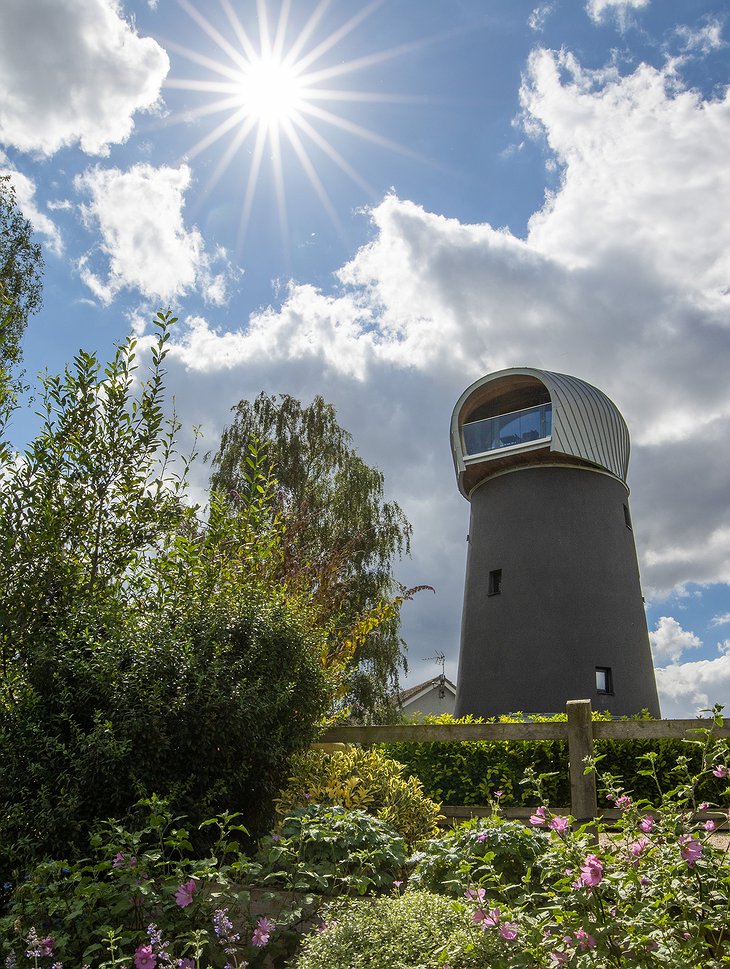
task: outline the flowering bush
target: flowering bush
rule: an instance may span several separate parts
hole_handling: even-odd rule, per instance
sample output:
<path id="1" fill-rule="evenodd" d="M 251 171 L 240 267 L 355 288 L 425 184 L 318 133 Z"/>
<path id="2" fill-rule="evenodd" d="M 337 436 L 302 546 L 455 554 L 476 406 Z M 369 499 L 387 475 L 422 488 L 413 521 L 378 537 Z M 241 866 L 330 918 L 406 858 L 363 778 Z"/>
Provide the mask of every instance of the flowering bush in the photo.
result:
<path id="1" fill-rule="evenodd" d="M 238 839 L 246 833 L 234 815 L 224 815 L 204 825 L 218 834 L 207 857 L 195 859 L 184 819 L 172 815 L 164 803 L 155 798 L 141 803 L 147 821 L 132 831 L 113 822 L 99 825 L 92 838 L 93 857 L 74 863 L 50 861 L 37 866 L 17 885 L 4 885 L 5 913 L 0 919 L 0 952 L 9 967 L 28 959 L 37 969 L 55 964 L 100 966 L 111 965 L 140 969 L 191 969 L 195 966 L 263 966 L 269 954 L 290 955 L 301 931 L 302 901 L 260 887 L 262 867 L 243 853 Z"/>
<path id="2" fill-rule="evenodd" d="M 536 804 L 526 830 L 502 818 L 497 798 L 492 819 L 471 823 L 438 839 L 413 857 L 409 884 L 403 840 L 383 823 L 364 812 L 317 804 L 293 813 L 262 843 L 255 859 L 247 858 L 240 849 L 241 825 L 229 814 L 205 825 L 220 832 L 208 857 L 194 858 L 189 830 L 155 798 L 142 804 L 149 816 L 144 827 L 130 831 L 112 823 L 99 826 L 93 840 L 93 858 L 72 865 L 46 861 L 15 886 L 5 886 L 6 911 L 0 919 L 0 952 L 20 966 L 50 969 L 62 960 L 94 969 L 200 969 L 249 966 L 270 969 L 507 969 L 636 967 L 640 969 L 717 969 L 730 965 L 730 863 L 716 833 L 730 821 L 730 749 L 704 730 L 691 743 L 702 770 L 693 775 L 688 757 L 678 758 L 676 787 L 648 803 L 607 774 L 601 775 L 605 796 L 621 813 L 611 831 L 601 823 L 578 826 L 571 816 L 556 814 L 546 803 L 543 777 L 531 770 L 524 782 Z M 720 803 L 711 803 L 697 796 L 708 775 L 726 784 Z M 659 788 L 661 780 L 651 753 L 642 759 L 639 775 Z"/>
<path id="3" fill-rule="evenodd" d="M 529 821 L 538 838 L 512 834 L 513 825 L 497 816 L 456 830 L 414 857 L 415 871 L 404 895 L 373 903 L 364 900 L 325 910 L 325 931 L 306 941 L 302 953 L 294 963 L 297 969 L 350 969 L 373 965 L 461 969 L 468 967 L 591 967 L 632 966 L 641 969 L 704 969 L 730 965 L 730 869 L 726 848 L 712 842 L 719 823 L 729 820 L 730 788 L 725 788 L 721 805 L 697 798 L 709 776 L 726 781 L 730 776 L 730 750 L 705 731 L 683 748 L 695 754 L 679 756 L 675 774 L 680 783 L 660 796 L 661 781 L 653 754 L 645 755 L 639 775 L 656 789 L 655 806 L 625 790 L 610 774 L 601 775 L 606 799 L 622 812 L 615 830 L 607 831 L 602 824 L 576 826 L 572 818 L 554 814 L 545 804 L 544 778 L 532 771 L 525 781 L 532 799 L 540 802 Z M 522 864 L 513 866 L 511 880 L 501 878 L 499 853 L 485 850 L 479 833 L 503 831 L 507 842 L 525 850 Z M 433 900 L 436 891 L 462 895 L 447 908 Z M 425 920 L 436 920 L 438 933 L 414 919 L 413 911 L 423 911 Z M 698 810 L 716 814 L 707 821 L 694 820 Z M 692 773 L 691 761 L 701 764 L 698 773 Z"/>

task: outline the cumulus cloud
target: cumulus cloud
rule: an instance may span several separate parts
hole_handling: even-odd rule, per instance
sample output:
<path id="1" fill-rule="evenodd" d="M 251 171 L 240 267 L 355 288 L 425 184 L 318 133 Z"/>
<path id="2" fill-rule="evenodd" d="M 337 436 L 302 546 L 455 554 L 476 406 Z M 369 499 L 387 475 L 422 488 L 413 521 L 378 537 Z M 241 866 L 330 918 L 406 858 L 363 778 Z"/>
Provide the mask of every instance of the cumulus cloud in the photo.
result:
<path id="1" fill-rule="evenodd" d="M 715 659 L 672 665 L 655 670 L 663 717 L 669 719 L 675 718 L 694 717 L 713 707 L 716 702 L 726 705 L 730 702 L 730 654 L 726 654 Z"/>
<path id="2" fill-rule="evenodd" d="M 722 614 L 719 614 L 713 617 L 710 624 L 714 627 L 730 623 L 730 612 Z"/>
<path id="3" fill-rule="evenodd" d="M 61 147 L 78 143 L 87 154 L 106 155 L 110 144 L 124 142 L 132 130 L 134 113 L 155 108 L 159 99 L 161 85 L 170 67 L 166 52 L 152 38 L 141 38 L 122 16 L 118 0 L 4 0 L 0 48 L 0 141 L 24 151 L 51 155 Z"/>
<path id="4" fill-rule="evenodd" d="M 686 650 L 702 647 L 703 643 L 694 633 L 683 629 L 677 620 L 671 617 L 660 617 L 654 630 L 649 632 L 649 637 L 655 660 L 659 662 L 668 660 L 673 663 L 677 661 Z"/>
<path id="5" fill-rule="evenodd" d="M 600 23 L 611 17 L 616 20 L 621 29 L 625 29 L 629 21 L 630 11 L 648 7 L 650 0 L 588 0 L 586 7 L 589 16 L 595 23 Z"/>
<path id="6" fill-rule="evenodd" d="M 212 255 L 206 251 L 202 235 L 196 227 L 186 228 L 183 216 L 185 194 L 192 176 L 186 164 L 177 168 L 137 164 L 127 171 L 94 167 L 75 179 L 77 189 L 90 195 L 92 200 L 81 208 L 87 225 L 99 230 L 102 239 L 100 248 L 107 270 L 103 276 L 95 267 L 97 253 L 89 253 L 81 259 L 80 270 L 83 281 L 102 302 L 109 303 L 121 289 L 136 289 L 144 298 L 173 301 L 192 289 L 201 292 L 208 302 L 218 305 L 226 302 L 229 282 L 236 276 L 223 251 L 219 249 Z"/>
<path id="7" fill-rule="evenodd" d="M 487 224 L 466 225 L 392 194 L 371 210 L 372 237 L 339 272 L 335 292 L 292 283 L 281 301 L 226 331 L 197 316 L 178 336 L 170 359 L 181 387 L 202 388 L 215 375 L 216 395 L 190 390 L 198 410 L 191 417 L 216 432 L 233 402 L 262 390 L 287 391 L 309 400 L 318 391 L 332 400 L 365 456 L 381 466 L 416 527 L 415 561 L 406 567 L 406 581 L 435 583 L 438 597 L 408 606 L 421 617 L 407 633 L 411 642 L 433 642 L 434 628 L 453 658 L 458 640 L 468 507 L 456 492 L 448 443 L 448 421 L 454 402 L 471 380 L 502 367 L 531 366 L 578 375 L 609 393 L 626 417 L 632 437 L 632 510 L 645 588 L 655 596 L 690 582 L 730 582 L 730 482 L 725 445 L 730 436 L 729 327 L 730 225 L 724 215 L 730 208 L 730 94 L 707 98 L 683 87 L 675 63 L 662 69 L 643 65 L 623 76 L 615 66 L 589 71 L 568 53 L 537 50 L 530 59 L 522 90 L 525 128 L 543 141 L 557 172 L 555 187 L 530 221 L 525 239 Z M 681 650 L 695 648 L 691 633 L 667 626 L 657 631 L 659 653 L 680 669 Z"/>

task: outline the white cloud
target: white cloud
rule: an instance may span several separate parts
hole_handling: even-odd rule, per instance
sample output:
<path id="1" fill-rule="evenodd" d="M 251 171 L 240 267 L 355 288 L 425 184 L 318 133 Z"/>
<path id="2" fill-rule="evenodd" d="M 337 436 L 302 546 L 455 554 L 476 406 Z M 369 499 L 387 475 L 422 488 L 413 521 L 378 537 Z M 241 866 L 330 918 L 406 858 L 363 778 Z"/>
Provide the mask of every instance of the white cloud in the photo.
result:
<path id="1" fill-rule="evenodd" d="M 125 141 L 131 132 L 135 112 L 153 109 L 158 102 L 162 82 L 170 68 L 166 52 L 152 38 L 140 38 L 122 16 L 118 0 L 4 0 L 0 44 L 0 142 L 25 151 L 51 155 L 63 146 L 77 144 L 88 154 L 105 155 L 109 145 Z"/>
<path id="2" fill-rule="evenodd" d="M 625 29 L 629 22 L 630 11 L 644 8 L 649 5 L 650 0 L 587 0 L 586 9 L 589 16 L 595 23 L 600 23 L 611 17 L 615 18 L 620 28 Z"/>
<path id="3" fill-rule="evenodd" d="M 719 614 L 713 617 L 710 624 L 714 627 L 730 623 L 730 612 L 722 614 Z"/>
<path id="4" fill-rule="evenodd" d="M 718 19 L 711 19 L 701 27 L 693 29 L 685 25 L 677 27 L 675 33 L 682 45 L 682 50 L 686 53 L 700 54 L 705 55 L 728 45 L 722 36 L 723 25 Z"/>
<path id="5" fill-rule="evenodd" d="M 730 653 L 712 660 L 703 660 L 691 663 L 675 664 L 655 670 L 663 718 L 668 719 L 694 717 L 711 708 L 718 703 L 730 708 Z"/>
<path id="6" fill-rule="evenodd" d="M 536 32 L 541 32 L 544 28 L 546 20 L 554 10 L 555 6 L 555 2 L 547 2 L 539 5 L 533 9 L 528 19 L 528 25 L 530 29 Z"/>
<path id="7" fill-rule="evenodd" d="M 730 655 L 730 639 L 727 639 L 718 643 L 717 646 L 718 652 L 723 654 Z"/>
<path id="8" fill-rule="evenodd" d="M 98 227 L 102 237 L 101 249 L 107 264 L 105 277 L 92 266 L 97 260 L 92 252 L 81 260 L 80 269 L 82 279 L 100 300 L 108 304 L 120 290 L 134 288 L 145 298 L 173 301 L 192 289 L 199 290 L 208 302 L 219 306 L 226 301 L 228 285 L 236 273 L 228 263 L 224 250 L 219 249 L 212 256 L 206 252 L 203 238 L 197 227 L 187 228 L 183 217 L 184 197 L 192 176 L 186 164 L 176 168 L 138 164 L 127 171 L 94 167 L 75 179 L 77 189 L 91 194 L 91 202 L 81 208 L 89 227 Z"/>
<path id="9" fill-rule="evenodd" d="M 57 255 L 61 255 L 63 248 L 63 242 L 58 227 L 51 218 L 37 208 L 35 200 L 36 187 L 34 181 L 24 174 L 15 170 L 0 168 L 0 175 L 9 175 L 16 194 L 18 205 L 25 218 L 29 220 L 36 232 L 44 236 L 46 246 Z M 4 160 L 0 157 L 0 163 Z"/>
<path id="10" fill-rule="evenodd" d="M 655 630 L 649 632 L 649 638 L 656 662 L 667 660 L 673 663 L 677 662 L 684 652 L 688 649 L 702 648 L 702 641 L 693 633 L 683 629 L 679 623 L 672 617 L 661 617 L 657 622 Z"/>

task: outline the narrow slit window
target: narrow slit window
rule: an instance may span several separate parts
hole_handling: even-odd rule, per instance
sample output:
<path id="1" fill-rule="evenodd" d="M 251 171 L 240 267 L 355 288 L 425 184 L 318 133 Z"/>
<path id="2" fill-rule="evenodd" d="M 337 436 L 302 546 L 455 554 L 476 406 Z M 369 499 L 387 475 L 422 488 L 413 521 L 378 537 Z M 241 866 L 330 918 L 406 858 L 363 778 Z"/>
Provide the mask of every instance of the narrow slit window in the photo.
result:
<path id="1" fill-rule="evenodd" d="M 502 570 L 500 569 L 490 571 L 489 576 L 488 591 L 488 595 L 492 596 L 501 594 L 502 582 Z"/>
<path id="2" fill-rule="evenodd" d="M 596 689 L 598 694 L 613 694 L 612 673 L 611 668 L 601 667 L 596 667 L 595 673 L 596 681 Z"/>
<path id="3" fill-rule="evenodd" d="M 623 506 L 624 518 L 626 526 L 630 529 L 632 529 L 632 524 L 630 512 L 628 505 L 624 504 Z"/>

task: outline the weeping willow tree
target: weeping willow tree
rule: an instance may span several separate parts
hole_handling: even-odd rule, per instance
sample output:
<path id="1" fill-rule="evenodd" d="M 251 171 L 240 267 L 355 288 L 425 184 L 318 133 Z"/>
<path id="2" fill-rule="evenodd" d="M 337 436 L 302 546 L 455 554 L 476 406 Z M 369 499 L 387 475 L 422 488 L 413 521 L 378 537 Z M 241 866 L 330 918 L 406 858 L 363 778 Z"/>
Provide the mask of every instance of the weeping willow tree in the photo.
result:
<path id="1" fill-rule="evenodd" d="M 330 628 L 331 653 L 327 661 L 348 666 L 342 698 L 356 714 L 367 717 L 387 707 L 388 696 L 398 689 L 399 672 L 407 670 L 403 642 L 399 634 L 401 603 L 413 590 L 404 590 L 393 576 L 394 561 L 410 552 L 411 525 L 397 503 L 385 500 L 383 473 L 365 463 L 353 447 L 351 435 L 339 425 L 334 406 L 318 396 L 307 406 L 288 394 L 273 396 L 261 393 L 253 402 L 244 399 L 235 406 L 233 422 L 224 430 L 218 451 L 213 458 L 212 489 L 224 493 L 231 502 L 244 504 L 249 500 L 251 443 L 263 446 L 278 484 L 274 497 L 285 528 L 284 552 L 280 566 L 283 579 L 305 585 L 319 612 L 320 622 Z"/>

